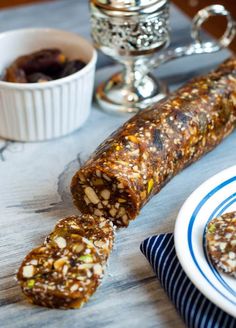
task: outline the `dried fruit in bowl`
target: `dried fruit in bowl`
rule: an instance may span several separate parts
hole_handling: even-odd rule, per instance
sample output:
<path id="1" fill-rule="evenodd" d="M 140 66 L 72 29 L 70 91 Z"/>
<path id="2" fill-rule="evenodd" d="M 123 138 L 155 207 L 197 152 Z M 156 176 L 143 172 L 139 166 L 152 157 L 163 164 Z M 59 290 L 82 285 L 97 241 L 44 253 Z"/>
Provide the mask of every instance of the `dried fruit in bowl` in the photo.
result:
<path id="1" fill-rule="evenodd" d="M 62 51 L 58 49 L 43 49 L 30 54 L 19 57 L 7 68 L 5 73 L 4 80 L 8 82 L 19 83 L 37 83 L 46 82 L 70 75 L 78 71 L 84 67 L 85 63 L 78 59 L 70 61 Z"/>

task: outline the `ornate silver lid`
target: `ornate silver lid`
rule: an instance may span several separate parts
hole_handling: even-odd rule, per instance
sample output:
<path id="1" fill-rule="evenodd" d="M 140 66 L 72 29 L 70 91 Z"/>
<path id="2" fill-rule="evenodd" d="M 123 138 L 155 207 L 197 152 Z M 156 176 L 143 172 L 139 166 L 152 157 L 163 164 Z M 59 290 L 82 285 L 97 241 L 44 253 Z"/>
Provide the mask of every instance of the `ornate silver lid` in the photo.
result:
<path id="1" fill-rule="evenodd" d="M 169 1 L 167 0 L 92 0 L 90 1 L 93 5 L 93 6 L 98 8 L 103 11 L 112 16 L 117 15 L 131 16 L 135 15 L 146 14 L 150 14 L 156 11 Z"/>

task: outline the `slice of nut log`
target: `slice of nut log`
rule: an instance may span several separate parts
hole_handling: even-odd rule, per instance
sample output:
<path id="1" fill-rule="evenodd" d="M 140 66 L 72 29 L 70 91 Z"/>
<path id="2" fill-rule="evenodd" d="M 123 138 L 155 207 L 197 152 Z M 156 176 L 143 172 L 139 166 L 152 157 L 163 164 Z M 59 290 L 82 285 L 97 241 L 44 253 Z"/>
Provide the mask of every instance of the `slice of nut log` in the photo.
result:
<path id="1" fill-rule="evenodd" d="M 208 225 L 206 235 L 207 247 L 209 255 L 214 265 L 221 270 L 226 273 L 231 275 L 236 278 L 236 211 L 227 213 L 210 221 Z"/>
<path id="2" fill-rule="evenodd" d="M 103 276 L 107 258 L 112 248 L 114 236 L 113 226 L 103 218 L 93 218 L 89 215 L 85 215 L 80 217 L 73 216 L 60 220 L 51 234 L 46 239 L 43 245 L 32 250 L 25 258 L 22 263 L 18 272 L 17 277 L 23 292 L 32 303 L 43 306 L 68 309 L 71 308 L 80 308 L 90 297 L 94 293 L 101 282 Z"/>
<path id="3" fill-rule="evenodd" d="M 71 190 L 74 199 L 74 203 L 82 213 L 98 214 L 110 219 L 118 226 L 127 226 L 130 220 L 134 219 L 145 204 L 173 177 L 184 168 L 218 145 L 235 128 L 236 120 L 236 59 L 232 58 L 220 66 L 217 70 L 189 82 L 174 93 L 167 99 L 146 110 L 140 112 L 128 121 L 101 144 L 90 158 L 73 177 L 71 185 Z"/>
<path id="4" fill-rule="evenodd" d="M 60 220 L 55 227 L 54 231 L 46 238 L 46 242 L 53 242 L 56 236 L 60 235 L 66 240 L 76 240 L 77 236 L 80 236 L 85 238 L 97 248 L 99 254 L 106 260 L 110 253 L 113 246 L 114 238 L 114 227 L 111 221 L 106 220 L 104 217 L 99 217 L 88 215 L 83 215 L 81 216 L 71 216 Z"/>

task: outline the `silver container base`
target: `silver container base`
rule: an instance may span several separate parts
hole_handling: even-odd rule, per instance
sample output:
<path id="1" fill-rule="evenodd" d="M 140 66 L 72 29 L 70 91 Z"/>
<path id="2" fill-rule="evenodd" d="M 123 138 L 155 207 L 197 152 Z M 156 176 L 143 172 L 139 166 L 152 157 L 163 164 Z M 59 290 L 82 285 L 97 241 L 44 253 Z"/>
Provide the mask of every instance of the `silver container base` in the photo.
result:
<path id="1" fill-rule="evenodd" d="M 101 109 L 107 112 L 116 114 L 125 113 L 135 113 L 140 110 L 144 109 L 167 96 L 168 92 L 168 88 L 165 83 L 156 79 L 151 74 L 145 75 L 140 83 L 135 87 L 131 90 L 123 78 L 123 73 L 116 73 L 108 80 L 100 84 L 96 91 L 96 98 Z"/>

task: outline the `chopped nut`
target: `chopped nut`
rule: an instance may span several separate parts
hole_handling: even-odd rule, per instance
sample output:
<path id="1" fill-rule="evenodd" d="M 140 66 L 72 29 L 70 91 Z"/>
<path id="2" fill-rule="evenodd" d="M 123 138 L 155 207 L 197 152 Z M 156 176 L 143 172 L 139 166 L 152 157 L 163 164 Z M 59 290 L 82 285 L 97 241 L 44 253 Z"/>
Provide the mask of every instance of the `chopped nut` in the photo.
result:
<path id="1" fill-rule="evenodd" d="M 113 218 L 115 216 L 117 212 L 117 209 L 113 207 L 112 207 L 109 212 Z"/>
<path id="2" fill-rule="evenodd" d="M 87 254 L 87 255 L 80 256 L 79 259 L 81 261 L 85 263 L 92 263 L 93 262 L 93 258 L 91 254 Z"/>
<path id="3" fill-rule="evenodd" d="M 120 203 L 116 202 L 115 207 L 117 209 L 119 209 L 120 205 Z"/>
<path id="4" fill-rule="evenodd" d="M 110 191 L 107 189 L 105 189 L 101 191 L 101 196 L 106 200 L 108 200 L 110 197 Z"/>
<path id="5" fill-rule="evenodd" d="M 79 269 L 91 269 L 94 265 L 95 264 L 83 263 L 85 264 L 80 264 L 79 267 Z M 78 277 L 77 278 L 78 280 Z"/>
<path id="6" fill-rule="evenodd" d="M 231 243 L 232 246 L 236 246 L 236 239 L 234 240 L 232 240 Z"/>
<path id="7" fill-rule="evenodd" d="M 236 258 L 236 254 L 235 253 L 231 251 L 230 253 L 229 251 L 229 257 L 232 261 L 233 260 Z"/>
<path id="8" fill-rule="evenodd" d="M 98 197 L 93 188 L 89 187 L 86 187 L 85 189 L 85 193 L 88 199 L 94 204 L 98 204 L 100 201 Z"/>
<path id="9" fill-rule="evenodd" d="M 86 273 L 88 278 L 91 278 L 92 276 L 92 272 L 89 270 L 88 269 Z"/>
<path id="10" fill-rule="evenodd" d="M 61 270 L 65 263 L 67 263 L 67 258 L 59 258 L 59 259 L 55 261 L 53 265 L 56 270 Z"/>
<path id="11" fill-rule="evenodd" d="M 118 202 L 121 203 L 125 203 L 126 201 L 126 200 L 122 198 L 118 198 Z"/>
<path id="12" fill-rule="evenodd" d="M 77 291 L 79 287 L 78 284 L 74 284 L 70 287 L 70 291 L 73 292 Z"/>
<path id="13" fill-rule="evenodd" d="M 67 244 L 65 239 L 63 237 L 59 236 L 54 239 L 55 243 L 59 246 L 58 247 L 62 249 L 66 247 Z"/>
<path id="14" fill-rule="evenodd" d="M 105 174 L 103 174 L 103 178 L 108 181 L 110 182 L 112 180 Z"/>
<path id="15" fill-rule="evenodd" d="M 95 264 L 93 268 L 94 274 L 99 276 L 102 275 L 103 271 L 102 266 L 99 264 Z"/>
<path id="16" fill-rule="evenodd" d="M 211 233 L 214 233 L 216 230 L 216 226 L 214 224 L 210 224 L 209 229 L 208 227 L 208 231 Z"/>
<path id="17" fill-rule="evenodd" d="M 23 277 L 28 278 L 30 278 L 34 276 L 35 272 L 35 267 L 32 265 L 27 265 L 23 267 Z"/>
<path id="18" fill-rule="evenodd" d="M 94 242 L 94 244 L 96 247 L 103 248 L 107 246 L 106 243 L 105 243 L 102 241 L 98 240 Z"/>
<path id="19" fill-rule="evenodd" d="M 84 243 L 85 243 L 89 246 L 87 247 L 93 247 L 93 243 L 89 240 L 87 238 L 83 237 L 82 239 Z"/>
<path id="20" fill-rule="evenodd" d="M 119 212 L 118 210 L 118 215 L 116 216 L 121 217 L 125 214 L 126 214 L 126 211 L 124 207 L 120 207 Z"/>
<path id="21" fill-rule="evenodd" d="M 64 276 L 67 274 L 69 268 L 68 265 L 64 265 L 63 268 L 62 272 Z"/>
<path id="22" fill-rule="evenodd" d="M 35 284 L 35 280 L 33 279 L 31 279 L 27 281 L 27 287 L 31 289 L 32 288 L 33 288 Z"/>
<path id="23" fill-rule="evenodd" d="M 154 184 L 154 180 L 152 179 L 151 178 L 148 182 L 148 195 L 150 193 L 153 188 Z"/>
<path id="24" fill-rule="evenodd" d="M 220 250 L 224 251 L 227 244 L 225 243 L 227 242 L 222 242 L 219 244 Z"/>
<path id="25" fill-rule="evenodd" d="M 72 223 L 71 228 L 75 230 L 80 230 L 82 228 L 77 225 L 73 224 Z"/>
<path id="26" fill-rule="evenodd" d="M 34 259 L 30 261 L 30 265 L 31 264 L 36 266 L 38 263 L 39 262 L 35 259 Z"/>
<path id="27" fill-rule="evenodd" d="M 97 177 L 101 177 L 101 172 L 97 170 L 96 169 L 96 173 Z"/>
<path id="28" fill-rule="evenodd" d="M 144 200 L 146 197 L 146 191 L 142 191 L 140 195 L 142 200 Z"/>
<path id="29" fill-rule="evenodd" d="M 104 221 L 99 224 L 99 228 L 103 228 L 106 224 L 106 221 Z"/>
<path id="30" fill-rule="evenodd" d="M 122 216 L 122 221 L 123 219 L 124 224 L 128 224 L 129 220 L 128 221 L 128 216 L 126 214 Z"/>
<path id="31" fill-rule="evenodd" d="M 84 200 L 87 206 L 90 202 L 87 196 L 84 196 Z"/>
<path id="32" fill-rule="evenodd" d="M 94 211 L 94 215 L 101 216 L 103 215 L 103 212 L 98 209 L 95 209 Z"/>

